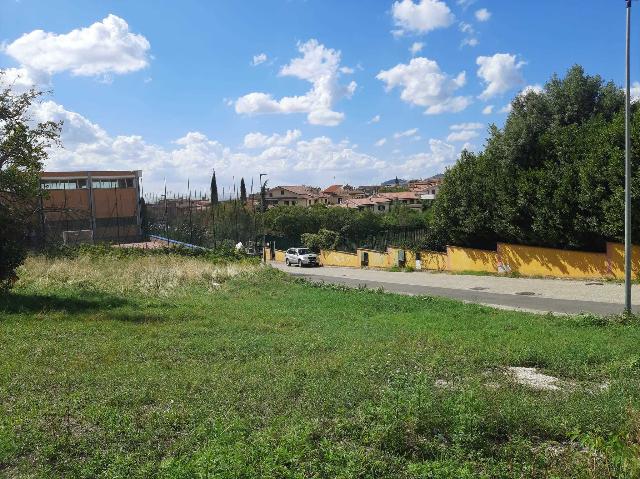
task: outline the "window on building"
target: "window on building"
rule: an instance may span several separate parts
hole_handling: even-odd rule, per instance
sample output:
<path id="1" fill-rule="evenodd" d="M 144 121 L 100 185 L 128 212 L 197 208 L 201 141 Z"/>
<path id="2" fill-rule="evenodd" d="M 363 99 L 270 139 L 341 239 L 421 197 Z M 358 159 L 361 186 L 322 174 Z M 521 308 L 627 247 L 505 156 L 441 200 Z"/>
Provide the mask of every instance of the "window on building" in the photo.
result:
<path id="1" fill-rule="evenodd" d="M 282 189 L 281 191 L 281 195 L 284 195 L 285 194 L 285 190 Z"/>
<path id="2" fill-rule="evenodd" d="M 379 211 L 383 211 L 385 210 L 385 206 L 383 205 L 378 205 L 378 209 Z"/>
<path id="3" fill-rule="evenodd" d="M 133 178 L 120 178 L 122 179 L 114 178 L 104 178 L 99 179 L 92 179 L 92 188 L 97 189 L 116 189 L 133 188 L 134 185 Z"/>
<path id="4" fill-rule="evenodd" d="M 293 199 L 291 202 L 291 205 L 295 205 L 296 203 L 295 199 L 294 201 Z"/>
<path id="5" fill-rule="evenodd" d="M 284 205 L 288 206 L 289 205 L 289 201 L 287 200 L 285 200 L 284 203 Z"/>
<path id="6" fill-rule="evenodd" d="M 41 188 L 45 190 L 69 190 L 86 188 L 86 179 L 72 179 L 70 180 L 41 180 Z"/>

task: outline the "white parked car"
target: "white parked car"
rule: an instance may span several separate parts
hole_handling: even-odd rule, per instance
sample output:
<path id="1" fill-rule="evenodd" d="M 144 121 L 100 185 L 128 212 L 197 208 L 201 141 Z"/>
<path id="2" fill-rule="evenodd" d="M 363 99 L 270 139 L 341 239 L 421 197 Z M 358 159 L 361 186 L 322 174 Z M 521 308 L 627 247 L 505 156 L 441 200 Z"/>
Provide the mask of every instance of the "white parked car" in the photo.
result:
<path id="1" fill-rule="evenodd" d="M 308 248 L 289 248 L 285 254 L 285 262 L 287 266 L 296 265 L 301 267 L 306 265 L 311 266 L 317 266 L 318 262 L 317 255 L 309 250 Z"/>

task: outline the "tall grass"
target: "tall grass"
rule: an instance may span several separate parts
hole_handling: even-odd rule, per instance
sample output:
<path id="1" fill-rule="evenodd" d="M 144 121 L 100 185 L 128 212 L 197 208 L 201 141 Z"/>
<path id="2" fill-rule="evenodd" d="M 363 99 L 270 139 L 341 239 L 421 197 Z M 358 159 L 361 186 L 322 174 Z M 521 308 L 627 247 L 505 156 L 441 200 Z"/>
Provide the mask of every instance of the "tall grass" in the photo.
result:
<path id="1" fill-rule="evenodd" d="M 17 287 L 25 287 L 39 289 L 47 289 L 53 287 L 64 287 L 120 294 L 160 295 L 165 296 L 196 286 L 204 287 L 211 291 L 218 288 L 221 284 L 233 277 L 258 271 L 262 266 L 253 262 L 246 261 L 226 262 L 209 262 L 196 258 L 168 255 L 133 256 L 115 259 L 111 257 L 85 254 L 74 257 L 51 258 L 46 256 L 35 256 L 28 258 L 25 264 L 19 269 Z"/>

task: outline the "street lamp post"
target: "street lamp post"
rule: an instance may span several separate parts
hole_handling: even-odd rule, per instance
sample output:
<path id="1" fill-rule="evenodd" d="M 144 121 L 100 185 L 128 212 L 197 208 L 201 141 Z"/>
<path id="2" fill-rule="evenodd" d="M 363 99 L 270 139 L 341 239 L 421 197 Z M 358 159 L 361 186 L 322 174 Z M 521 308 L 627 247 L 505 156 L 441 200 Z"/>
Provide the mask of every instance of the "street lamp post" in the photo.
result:
<path id="1" fill-rule="evenodd" d="M 626 73 L 625 106 L 625 313 L 631 313 L 631 286 L 632 264 L 631 225 L 631 151 L 630 128 L 630 39 L 631 17 L 631 0 L 626 0 Z"/>

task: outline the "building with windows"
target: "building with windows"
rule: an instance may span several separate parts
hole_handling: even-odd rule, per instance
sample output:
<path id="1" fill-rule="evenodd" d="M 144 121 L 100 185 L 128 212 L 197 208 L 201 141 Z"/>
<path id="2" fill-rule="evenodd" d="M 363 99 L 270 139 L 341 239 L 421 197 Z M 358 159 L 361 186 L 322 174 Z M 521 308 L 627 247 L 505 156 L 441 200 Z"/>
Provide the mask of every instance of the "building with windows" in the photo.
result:
<path id="1" fill-rule="evenodd" d="M 392 200 L 384 197 L 376 196 L 372 196 L 364 198 L 350 198 L 335 206 L 357 209 L 361 211 L 368 210 L 372 211 L 375 213 L 384 213 L 390 211 Z"/>
<path id="2" fill-rule="evenodd" d="M 322 193 L 328 197 L 328 201 L 330 205 L 335 205 L 340 204 L 347 200 L 351 199 L 362 198 L 366 197 L 366 194 L 362 191 L 351 186 L 347 184 L 348 185 L 332 185 L 323 190 Z"/>
<path id="3" fill-rule="evenodd" d="M 267 207 L 280 206 L 311 206 L 315 204 L 321 204 L 325 205 L 329 204 L 329 196 L 321 192 L 320 188 L 316 188 L 304 185 L 299 186 L 278 186 L 267 190 L 266 195 L 266 203 Z"/>
<path id="4" fill-rule="evenodd" d="M 38 225 L 33 229 L 43 242 L 73 242 L 79 239 L 83 241 L 105 241 L 128 242 L 139 240 L 141 236 L 140 195 L 140 185 L 141 171 L 78 171 L 74 172 L 43 172 L 40 177 L 43 193 L 39 210 Z"/>
<path id="5" fill-rule="evenodd" d="M 442 183 L 443 177 L 442 175 L 438 175 L 431 178 L 424 180 L 413 180 L 409 182 L 409 190 L 415 192 L 420 193 L 421 199 L 426 200 L 433 200 L 437 195 L 440 189 Z"/>

